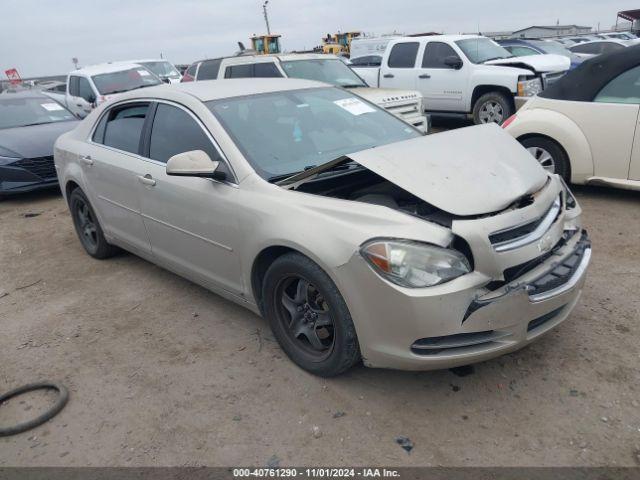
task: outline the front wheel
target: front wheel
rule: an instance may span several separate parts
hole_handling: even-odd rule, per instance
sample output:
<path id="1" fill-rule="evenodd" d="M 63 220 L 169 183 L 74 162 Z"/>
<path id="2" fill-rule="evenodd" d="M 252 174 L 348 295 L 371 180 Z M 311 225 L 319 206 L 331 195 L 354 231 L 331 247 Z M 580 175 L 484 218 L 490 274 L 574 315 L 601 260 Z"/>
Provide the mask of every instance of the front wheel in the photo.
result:
<path id="1" fill-rule="evenodd" d="M 521 143 L 538 162 L 543 168 L 551 173 L 560 175 L 568 184 L 570 178 L 570 170 L 568 158 L 564 151 L 555 141 L 543 136 L 533 136 L 521 140 Z"/>
<path id="2" fill-rule="evenodd" d="M 288 253 L 275 260 L 265 274 L 262 291 L 265 313 L 275 337 L 282 348 L 292 361 L 302 368 L 316 375 L 327 377 L 338 375 L 349 369 L 360 360 L 360 353 L 355 329 L 345 301 L 329 276 L 315 263 L 308 258 L 298 253 Z"/>
<path id="3" fill-rule="evenodd" d="M 474 105 L 473 112 L 473 119 L 475 124 L 480 124 L 495 123 L 500 124 L 514 113 L 515 108 L 513 103 L 513 99 L 500 92 L 490 92 L 481 96 Z"/>

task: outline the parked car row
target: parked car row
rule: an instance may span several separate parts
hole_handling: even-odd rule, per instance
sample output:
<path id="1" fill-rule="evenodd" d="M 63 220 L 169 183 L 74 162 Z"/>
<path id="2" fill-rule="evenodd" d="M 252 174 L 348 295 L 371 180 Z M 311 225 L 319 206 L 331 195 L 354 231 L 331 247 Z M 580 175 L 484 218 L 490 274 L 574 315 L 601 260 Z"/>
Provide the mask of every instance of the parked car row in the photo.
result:
<path id="1" fill-rule="evenodd" d="M 414 90 L 414 87 L 388 89 L 372 88 L 339 58 L 333 55 L 317 54 L 291 54 L 287 55 L 243 55 L 196 61 L 187 69 L 183 78 L 183 82 L 219 79 L 246 78 L 276 78 L 280 77 L 316 80 L 347 89 L 354 94 L 384 108 L 406 122 L 422 131 L 428 131 L 429 122 L 424 113 L 424 107 L 421 93 Z"/>
<path id="2" fill-rule="evenodd" d="M 59 85 L 48 85 L 46 94 L 24 92 L 0 96 L 0 193 L 27 190 L 57 181 L 69 207 L 79 240 L 89 255 L 104 260 L 123 248 L 187 278 L 267 318 L 280 347 L 298 366 L 320 376 L 338 375 L 360 361 L 374 367 L 413 369 L 445 368 L 488 359 L 523 347 L 566 320 L 579 300 L 591 256 L 591 243 L 581 223 L 581 208 L 568 187 L 569 182 L 611 185 L 640 191 L 640 133 L 635 133 L 640 111 L 640 46 L 632 46 L 585 61 L 568 72 L 570 60 L 565 54 L 514 55 L 496 43 L 479 36 L 398 37 L 388 41 L 376 79 L 391 88 L 434 80 L 424 96 L 428 102 L 460 100 L 457 112 L 479 109 L 479 123 L 496 123 L 429 135 L 407 115 L 398 114 L 339 59 L 323 55 L 239 56 L 199 61 L 187 69 L 183 82 L 169 86 L 139 62 L 86 68 L 69 75 L 64 102 L 75 101 L 75 88 L 106 97 L 93 100 L 83 122 L 49 96 Z M 517 113 L 513 113 L 516 97 L 529 99 Z M 55 141 L 53 170 L 47 155 Z"/>

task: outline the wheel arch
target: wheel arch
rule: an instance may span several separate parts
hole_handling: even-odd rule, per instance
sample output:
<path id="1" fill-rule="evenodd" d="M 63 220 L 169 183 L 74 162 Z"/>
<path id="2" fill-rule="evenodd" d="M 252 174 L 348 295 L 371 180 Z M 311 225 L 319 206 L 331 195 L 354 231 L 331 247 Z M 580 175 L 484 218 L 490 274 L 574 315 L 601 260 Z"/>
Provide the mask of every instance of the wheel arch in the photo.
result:
<path id="1" fill-rule="evenodd" d="M 515 111 L 515 102 L 514 97 L 512 91 L 508 88 L 501 85 L 487 84 L 478 85 L 474 88 L 471 99 L 470 110 L 473 111 L 475 107 L 476 103 L 480 97 L 488 93 L 497 92 L 505 95 L 509 100 L 514 111 Z"/>
<path id="2" fill-rule="evenodd" d="M 553 141 L 561 147 L 567 156 L 570 172 L 570 178 L 573 183 L 582 183 L 594 174 L 594 167 L 590 144 L 582 131 L 574 121 L 559 112 L 543 109 L 531 109 L 517 112 L 517 118 L 505 130 L 519 141 L 536 136 L 544 137 Z"/>

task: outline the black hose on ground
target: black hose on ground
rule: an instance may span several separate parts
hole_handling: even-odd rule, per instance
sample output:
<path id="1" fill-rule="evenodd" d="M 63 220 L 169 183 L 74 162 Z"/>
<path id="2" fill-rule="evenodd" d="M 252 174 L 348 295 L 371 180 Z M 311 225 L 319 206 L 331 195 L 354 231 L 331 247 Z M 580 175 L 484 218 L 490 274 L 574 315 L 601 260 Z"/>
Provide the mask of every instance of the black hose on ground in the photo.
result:
<path id="1" fill-rule="evenodd" d="M 53 407 L 34 419 L 11 427 L 0 427 L 0 437 L 18 434 L 38 426 L 44 423 L 53 417 L 61 411 L 67 403 L 69 396 L 67 388 L 60 384 L 48 382 L 40 382 L 23 386 L 10 391 L 4 394 L 0 395 L 0 405 L 11 398 L 31 391 L 43 389 L 55 389 L 58 393 L 58 397 Z"/>

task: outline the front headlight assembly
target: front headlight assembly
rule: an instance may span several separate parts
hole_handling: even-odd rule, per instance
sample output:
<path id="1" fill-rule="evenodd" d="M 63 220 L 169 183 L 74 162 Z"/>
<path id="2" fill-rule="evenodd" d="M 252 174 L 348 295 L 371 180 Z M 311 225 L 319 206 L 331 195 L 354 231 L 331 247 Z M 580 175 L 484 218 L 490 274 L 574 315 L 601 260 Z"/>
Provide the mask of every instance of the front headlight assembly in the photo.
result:
<path id="1" fill-rule="evenodd" d="M 419 242 L 407 240 L 375 239 L 364 244 L 360 251 L 362 256 L 377 273 L 384 278 L 400 286 L 412 288 L 419 288 L 432 286 L 444 283 L 470 272 L 471 268 L 469 262 L 465 256 L 457 251 Z"/>
<path id="2" fill-rule="evenodd" d="M 535 79 L 524 80 L 518 81 L 518 96 L 523 97 L 528 97 L 536 95 L 542 92 L 542 83 L 540 78 L 533 78 Z"/>

